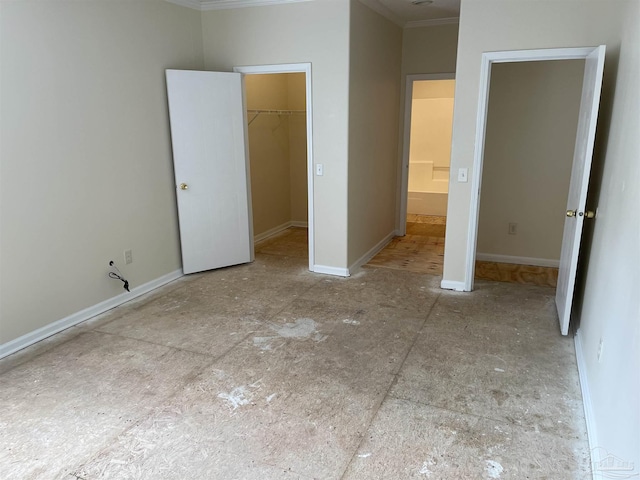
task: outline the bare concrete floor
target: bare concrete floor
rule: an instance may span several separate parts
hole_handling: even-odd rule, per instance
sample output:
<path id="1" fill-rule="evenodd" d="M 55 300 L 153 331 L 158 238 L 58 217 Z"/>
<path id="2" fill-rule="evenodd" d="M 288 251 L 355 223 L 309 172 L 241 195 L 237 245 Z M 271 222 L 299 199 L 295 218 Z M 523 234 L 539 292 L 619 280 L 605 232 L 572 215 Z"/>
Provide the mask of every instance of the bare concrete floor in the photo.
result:
<path id="1" fill-rule="evenodd" d="M 50 479 L 470 479 L 588 479 L 590 473 L 587 440 L 572 339 L 559 336 L 554 310 L 553 288 L 481 281 L 473 293 L 456 293 L 439 290 L 439 277 L 398 270 L 369 267 L 346 279 L 308 273 L 304 251 L 294 247 L 302 232 L 292 231 L 262 246 L 253 264 L 188 276 L 148 295 L 0 361 L 0 476 L 3 480 Z"/>

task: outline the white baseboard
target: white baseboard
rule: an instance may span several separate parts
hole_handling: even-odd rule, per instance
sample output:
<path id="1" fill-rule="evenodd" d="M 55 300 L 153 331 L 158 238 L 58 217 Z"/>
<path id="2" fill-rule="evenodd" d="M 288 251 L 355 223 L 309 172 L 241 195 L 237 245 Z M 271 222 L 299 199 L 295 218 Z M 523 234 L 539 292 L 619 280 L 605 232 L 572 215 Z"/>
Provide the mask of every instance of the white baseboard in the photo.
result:
<path id="1" fill-rule="evenodd" d="M 289 221 L 277 226 L 272 228 L 266 231 L 254 236 L 254 243 L 257 243 L 267 239 L 278 234 L 283 231 L 291 227 L 295 227 L 308 228 L 308 222 Z"/>
<path id="2" fill-rule="evenodd" d="M 395 236 L 395 230 L 388 234 L 379 242 L 350 266 L 349 266 L 348 270 L 351 274 L 353 272 L 358 268 L 365 264 L 370 260 L 392 240 Z"/>
<path id="3" fill-rule="evenodd" d="M 286 222 L 278 226 L 272 228 L 266 231 L 254 236 L 254 243 L 257 243 L 267 239 L 285 230 L 291 226 L 291 222 Z"/>
<path id="4" fill-rule="evenodd" d="M 317 273 L 331 275 L 345 277 L 349 277 L 350 275 L 349 270 L 345 268 L 334 267 L 328 266 L 319 265 L 315 264 L 317 265 L 313 265 L 312 272 Z"/>
<path id="5" fill-rule="evenodd" d="M 483 261 L 502 263 L 548 267 L 559 268 L 559 260 L 527 257 L 512 256 L 481 253 L 476 253 L 476 260 Z"/>
<path id="6" fill-rule="evenodd" d="M 456 281 L 442 280 L 441 283 L 441 289 L 460 291 L 465 291 L 465 283 L 463 282 Z"/>
<path id="7" fill-rule="evenodd" d="M 123 293 L 63 318 L 13 340 L 4 344 L 0 345 L 0 359 L 5 357 L 64 330 L 134 299 L 183 276 L 182 269 L 170 273 L 132 289 L 131 293 Z"/>
<path id="8" fill-rule="evenodd" d="M 595 447 L 598 445 L 597 438 L 597 432 L 593 412 L 589 386 L 586 374 L 586 364 L 581 341 L 580 331 L 579 328 L 574 337 L 574 340 L 579 378 L 582 395 L 584 412 L 585 416 L 591 461 L 591 465 L 599 464 L 600 458 L 594 458 L 599 450 Z M 596 480 L 596 471 L 593 471 L 593 479 Z"/>

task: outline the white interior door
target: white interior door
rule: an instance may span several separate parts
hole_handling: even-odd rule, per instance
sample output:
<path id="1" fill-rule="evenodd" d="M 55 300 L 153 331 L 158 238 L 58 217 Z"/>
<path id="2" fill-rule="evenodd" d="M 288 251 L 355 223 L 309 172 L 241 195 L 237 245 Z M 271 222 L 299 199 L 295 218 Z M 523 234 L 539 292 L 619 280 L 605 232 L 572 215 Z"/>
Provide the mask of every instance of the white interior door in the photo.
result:
<path id="1" fill-rule="evenodd" d="M 167 70 L 166 74 L 170 117 L 183 266 L 185 274 L 249 262 L 253 260 L 252 224 L 251 219 L 244 99 L 241 74 L 196 71 Z"/>
<path id="2" fill-rule="evenodd" d="M 558 283 L 556 293 L 556 302 L 559 318 L 561 331 L 564 336 L 568 333 L 571 309 L 574 293 L 579 250 L 585 216 L 585 210 L 591 166 L 604 64 L 605 46 L 598 46 L 585 58 L 585 69 L 572 171 L 570 183 L 560 262 Z"/>

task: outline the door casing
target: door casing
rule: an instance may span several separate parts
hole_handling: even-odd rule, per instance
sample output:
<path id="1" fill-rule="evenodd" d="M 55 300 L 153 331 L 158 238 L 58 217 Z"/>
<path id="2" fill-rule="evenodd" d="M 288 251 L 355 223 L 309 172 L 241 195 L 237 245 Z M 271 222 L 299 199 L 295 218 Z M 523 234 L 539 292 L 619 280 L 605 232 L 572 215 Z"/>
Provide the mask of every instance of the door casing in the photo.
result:
<path id="1" fill-rule="evenodd" d="M 491 67 L 493 63 L 501 63 L 558 60 L 565 60 L 584 59 L 598 47 L 578 47 L 576 48 L 566 48 L 488 52 L 483 53 L 481 63 L 479 103 L 477 112 L 475 146 L 473 167 L 471 175 L 471 195 L 465 271 L 464 291 L 472 291 L 474 284 L 475 264 L 479 215 L 480 195 L 487 117 L 490 86 Z M 443 284 L 443 288 L 449 288 Z M 447 259 L 445 254 L 445 265 Z"/>
<path id="2" fill-rule="evenodd" d="M 307 146 L 307 182 L 308 204 L 308 246 L 309 270 L 314 271 L 315 258 L 314 251 L 315 228 L 314 215 L 314 186 L 313 135 L 313 113 L 312 90 L 312 70 L 311 63 L 297 63 L 293 64 L 264 65 L 250 66 L 235 66 L 232 71 L 243 74 L 271 74 L 294 73 L 305 73 L 306 89 L 306 124 Z"/>

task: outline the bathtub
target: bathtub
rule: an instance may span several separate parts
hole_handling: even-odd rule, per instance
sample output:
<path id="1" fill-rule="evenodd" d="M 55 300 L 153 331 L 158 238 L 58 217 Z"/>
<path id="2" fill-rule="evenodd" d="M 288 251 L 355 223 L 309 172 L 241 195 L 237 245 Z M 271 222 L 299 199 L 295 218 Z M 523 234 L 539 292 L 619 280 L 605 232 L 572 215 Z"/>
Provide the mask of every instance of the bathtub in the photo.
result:
<path id="1" fill-rule="evenodd" d="M 435 167 L 432 161 L 410 161 L 407 204 L 407 213 L 425 215 L 446 216 L 447 208 L 449 173 L 449 167 Z"/>

